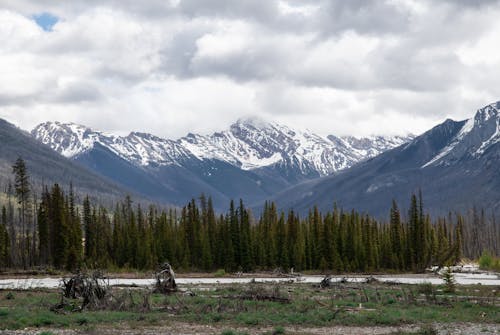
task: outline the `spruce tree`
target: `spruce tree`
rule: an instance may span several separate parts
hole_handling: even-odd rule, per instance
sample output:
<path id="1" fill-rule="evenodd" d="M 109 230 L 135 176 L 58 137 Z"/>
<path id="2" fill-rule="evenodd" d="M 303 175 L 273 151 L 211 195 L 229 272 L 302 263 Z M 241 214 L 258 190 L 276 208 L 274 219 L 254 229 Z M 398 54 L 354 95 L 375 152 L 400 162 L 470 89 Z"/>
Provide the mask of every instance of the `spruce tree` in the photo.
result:
<path id="1" fill-rule="evenodd" d="M 403 256 L 402 239 L 402 229 L 400 213 L 397 204 L 393 199 L 390 214 L 390 228 L 391 244 L 392 248 L 391 253 L 391 264 L 393 268 L 397 269 L 402 270 L 404 266 Z"/>
<path id="2" fill-rule="evenodd" d="M 37 215 L 38 231 L 39 244 L 38 242 L 39 252 L 39 264 L 44 266 L 49 265 L 51 258 L 50 253 L 51 247 L 50 242 L 49 219 L 49 215 L 50 195 L 47 189 L 45 188 L 42 196 L 42 200 L 39 206 Z"/>
<path id="3" fill-rule="evenodd" d="M 8 266 L 10 262 L 10 239 L 7 228 L 7 210 L 5 206 L 2 206 L 0 221 L 0 268 L 4 268 Z"/>
<path id="4" fill-rule="evenodd" d="M 58 184 L 56 184 L 52 187 L 51 194 L 51 202 L 49 208 L 49 217 L 51 228 L 50 230 L 51 234 L 50 238 L 52 250 L 51 249 L 52 262 L 55 267 L 59 269 L 63 268 L 66 264 L 68 247 L 69 245 L 68 236 L 67 213 L 65 213 L 65 209 L 64 196 Z"/>
<path id="5" fill-rule="evenodd" d="M 19 207 L 19 216 L 21 228 L 20 245 L 20 253 L 22 266 L 26 269 L 28 265 L 28 252 L 29 244 L 26 242 L 29 240 L 28 231 L 31 218 L 31 192 L 28 171 L 24 160 L 20 156 L 12 167 L 12 170 L 15 176 L 15 185 L 14 183 L 15 194 L 17 198 Z"/>

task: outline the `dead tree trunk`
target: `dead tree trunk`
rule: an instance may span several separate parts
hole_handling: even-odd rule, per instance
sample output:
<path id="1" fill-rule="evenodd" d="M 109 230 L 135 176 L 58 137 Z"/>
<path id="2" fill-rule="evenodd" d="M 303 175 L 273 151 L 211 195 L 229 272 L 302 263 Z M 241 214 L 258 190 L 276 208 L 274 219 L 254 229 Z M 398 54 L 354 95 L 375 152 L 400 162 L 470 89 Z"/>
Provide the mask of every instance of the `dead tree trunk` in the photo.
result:
<path id="1" fill-rule="evenodd" d="M 168 294 L 177 291 L 177 285 L 175 281 L 175 274 L 170 264 L 166 262 L 161 265 L 158 271 L 155 276 L 156 278 L 156 282 L 154 292 L 157 293 Z"/>

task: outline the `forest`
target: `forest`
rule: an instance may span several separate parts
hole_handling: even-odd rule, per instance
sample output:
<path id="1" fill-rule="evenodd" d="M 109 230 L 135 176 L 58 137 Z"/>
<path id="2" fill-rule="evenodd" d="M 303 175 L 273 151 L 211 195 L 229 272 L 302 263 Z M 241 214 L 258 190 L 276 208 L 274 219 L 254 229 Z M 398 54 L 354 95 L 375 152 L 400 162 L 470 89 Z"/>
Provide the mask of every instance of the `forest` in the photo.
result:
<path id="1" fill-rule="evenodd" d="M 20 157 L 13 166 L 13 184 L 6 185 L 6 196 L 2 199 L 0 223 L 0 269 L 53 269 L 71 271 L 83 268 L 97 268 L 111 270 L 152 270 L 160 263 L 167 261 L 175 268 L 184 271 L 213 271 L 219 269 L 232 272 L 270 271 L 278 269 L 283 272 L 294 271 L 365 272 L 422 272 L 429 267 L 455 264 L 463 258 L 478 259 L 484 251 L 499 256 L 500 230 L 493 214 L 487 215 L 485 210 L 474 207 L 467 214 L 451 213 L 444 217 L 431 217 L 425 213 L 423 195 L 419 192 L 409 196 L 409 210 L 403 214 L 394 200 L 386 221 L 379 221 L 367 214 L 340 208 L 332 201 L 332 210 L 322 214 L 314 207 L 302 216 L 292 210 L 285 212 L 269 201 L 257 216 L 242 201 L 231 201 L 226 213 L 215 213 L 211 198 L 204 195 L 192 200 L 182 208 L 162 208 L 158 206 L 135 204 L 129 195 L 110 209 L 85 196 L 80 203 L 72 186 L 65 190 L 57 184 L 46 186 L 41 194 L 36 194 L 30 186 L 30 177 L 24 161 Z"/>

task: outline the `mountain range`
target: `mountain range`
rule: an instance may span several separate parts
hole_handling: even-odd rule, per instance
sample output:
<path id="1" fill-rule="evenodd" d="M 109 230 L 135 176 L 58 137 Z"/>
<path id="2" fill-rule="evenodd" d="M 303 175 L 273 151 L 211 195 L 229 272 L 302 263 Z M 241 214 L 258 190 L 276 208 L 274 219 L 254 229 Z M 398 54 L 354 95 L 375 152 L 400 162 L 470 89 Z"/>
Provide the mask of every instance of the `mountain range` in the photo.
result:
<path id="1" fill-rule="evenodd" d="M 302 183 L 276 195 L 273 199 L 283 208 L 293 208 L 302 213 L 316 204 L 321 210 L 331 209 L 334 203 L 345 209 L 355 208 L 380 217 L 387 217 L 393 199 L 404 206 L 408 204 L 410 194 L 422 191 L 424 198 L 424 206 L 429 213 L 442 214 L 455 211 L 465 212 L 474 206 L 498 213 L 500 208 L 500 102 L 496 102 L 478 110 L 474 117 L 467 120 L 459 121 L 447 120 L 407 143 L 358 164 L 338 174 Z"/>
<path id="2" fill-rule="evenodd" d="M 258 203 L 289 187 L 301 182 L 335 174 L 358 163 L 411 140 L 413 135 L 388 137 L 376 136 L 363 138 L 330 136 L 324 137 L 309 131 L 294 130 L 285 126 L 254 119 L 240 119 L 226 130 L 207 135 L 193 134 L 174 140 L 162 138 L 147 133 L 133 132 L 126 136 L 117 136 L 93 130 L 88 127 L 71 123 L 47 122 L 39 125 L 32 130 L 33 137 L 70 159 L 126 188 L 153 199 L 179 205 L 203 193 L 211 195 L 216 205 L 221 208 L 226 207 L 230 199 L 244 198 L 248 203 Z"/>
<path id="3" fill-rule="evenodd" d="M 292 208 L 303 215 L 314 205 L 323 211 L 331 209 L 334 203 L 347 210 L 353 208 L 386 219 L 393 198 L 404 208 L 408 204 L 410 194 L 422 191 L 426 210 L 432 214 L 444 214 L 455 211 L 465 212 L 474 206 L 500 213 L 500 101 L 480 108 L 472 118 L 461 121 L 447 120 L 418 136 L 357 138 L 353 137 L 323 136 L 256 119 L 243 119 L 236 122 L 226 130 L 206 135 L 190 134 L 178 139 L 167 139 L 141 132 L 133 132 L 126 136 L 116 136 L 71 123 L 49 122 L 38 125 L 30 134 L 0 119 L 0 184 L 5 185 L 12 178 L 11 165 L 18 156 L 25 158 L 37 184 L 57 181 L 67 185 L 72 181 L 81 193 L 92 193 L 104 199 L 113 199 L 130 193 L 140 201 L 146 199 L 166 204 L 181 205 L 203 193 L 211 196 L 217 209 L 226 209 L 230 199 L 243 199 L 258 210 L 265 200 L 273 200 L 284 210 Z"/>

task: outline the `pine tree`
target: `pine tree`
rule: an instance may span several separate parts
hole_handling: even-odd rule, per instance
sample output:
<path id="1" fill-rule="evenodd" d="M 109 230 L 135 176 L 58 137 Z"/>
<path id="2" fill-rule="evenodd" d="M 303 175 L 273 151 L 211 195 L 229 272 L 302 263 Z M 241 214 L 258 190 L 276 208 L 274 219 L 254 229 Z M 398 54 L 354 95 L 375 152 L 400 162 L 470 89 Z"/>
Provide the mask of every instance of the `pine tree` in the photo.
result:
<path id="1" fill-rule="evenodd" d="M 455 235 L 454 252 L 453 259 L 454 263 L 459 263 L 462 257 L 463 235 L 463 217 L 459 216 L 458 216 L 457 220 L 457 224 L 455 228 Z"/>
<path id="2" fill-rule="evenodd" d="M 239 223 L 240 231 L 240 254 L 241 262 L 240 264 L 243 271 L 248 272 L 253 269 L 253 261 L 251 244 L 250 227 L 250 219 L 248 211 L 246 210 L 242 200 L 240 198 L 240 204 L 238 210 Z"/>
<path id="3" fill-rule="evenodd" d="M 63 268 L 66 263 L 66 259 L 69 242 L 68 237 L 67 216 L 65 212 L 64 196 L 58 184 L 56 184 L 52 187 L 51 194 L 51 202 L 49 208 L 49 214 L 50 226 L 49 230 L 51 234 L 50 238 L 52 250 L 51 249 L 52 263 L 58 269 Z"/>
<path id="4" fill-rule="evenodd" d="M 7 228 L 7 210 L 5 206 L 2 206 L 0 221 L 0 269 L 8 266 L 10 262 L 10 239 Z"/>
<path id="5" fill-rule="evenodd" d="M 74 270 L 79 268 L 81 264 L 82 258 L 82 234 L 80 216 L 75 206 L 75 197 L 72 184 L 70 184 L 70 189 L 69 198 L 67 201 L 67 210 L 68 214 L 67 218 L 68 238 L 68 248 L 66 258 L 66 270 Z"/>
<path id="6" fill-rule="evenodd" d="M 87 266 L 93 266 L 92 262 L 96 260 L 97 256 L 97 250 L 96 243 L 97 233 L 95 227 L 95 222 L 93 222 L 93 217 L 91 209 L 90 201 L 88 196 L 85 196 L 83 203 L 83 222 L 85 238 L 85 244 L 84 253 Z"/>
<path id="7" fill-rule="evenodd" d="M 393 199 L 390 214 L 390 230 L 392 251 L 391 254 L 391 264 L 393 268 L 401 270 L 404 268 L 403 252 L 402 243 L 402 229 L 400 213 L 397 204 Z"/>
<path id="8" fill-rule="evenodd" d="M 419 253 L 422 252 L 421 245 L 420 241 L 422 232 L 421 231 L 421 225 L 419 219 L 420 218 L 417 205 L 417 199 L 414 193 L 411 197 L 411 202 L 409 212 L 409 229 L 408 246 L 410 258 L 408 261 L 414 271 L 416 271 L 419 267 Z"/>
<path id="9" fill-rule="evenodd" d="M 28 252 L 29 244 L 27 243 L 29 239 L 28 225 L 31 220 L 31 194 L 28 171 L 24 160 L 20 156 L 16 161 L 12 168 L 12 170 L 15 176 L 15 183 L 14 187 L 19 207 L 19 215 L 21 227 L 20 248 L 20 253 L 22 266 L 26 269 L 28 265 Z"/>
<path id="10" fill-rule="evenodd" d="M 282 211 L 277 223 L 276 230 L 276 238 L 277 260 L 277 266 L 283 270 L 287 269 L 288 265 L 288 258 L 286 242 L 286 230 L 284 214 Z"/>
<path id="11" fill-rule="evenodd" d="M 322 236 L 323 237 L 322 242 L 323 247 L 322 248 L 323 253 L 322 258 L 324 258 L 326 267 L 329 269 L 333 269 L 334 265 L 333 264 L 334 253 L 333 250 L 335 249 L 334 232 L 334 223 L 333 216 L 329 213 L 327 213 L 324 218 L 324 230 Z"/>
<path id="12" fill-rule="evenodd" d="M 241 264 L 241 257 L 240 250 L 241 252 L 240 235 L 240 228 L 238 219 L 233 199 L 230 202 L 230 206 L 228 215 L 232 250 L 228 250 L 234 255 L 229 257 L 235 260 L 234 262 L 232 270 L 237 270 L 239 265 Z"/>
<path id="13" fill-rule="evenodd" d="M 51 259 L 50 252 L 51 248 L 50 241 L 49 220 L 49 216 L 50 195 L 47 189 L 45 188 L 42 196 L 42 200 L 39 206 L 39 209 L 37 214 L 38 232 L 39 244 L 38 242 L 39 252 L 39 264 L 44 265 L 44 266 L 48 265 Z"/>

